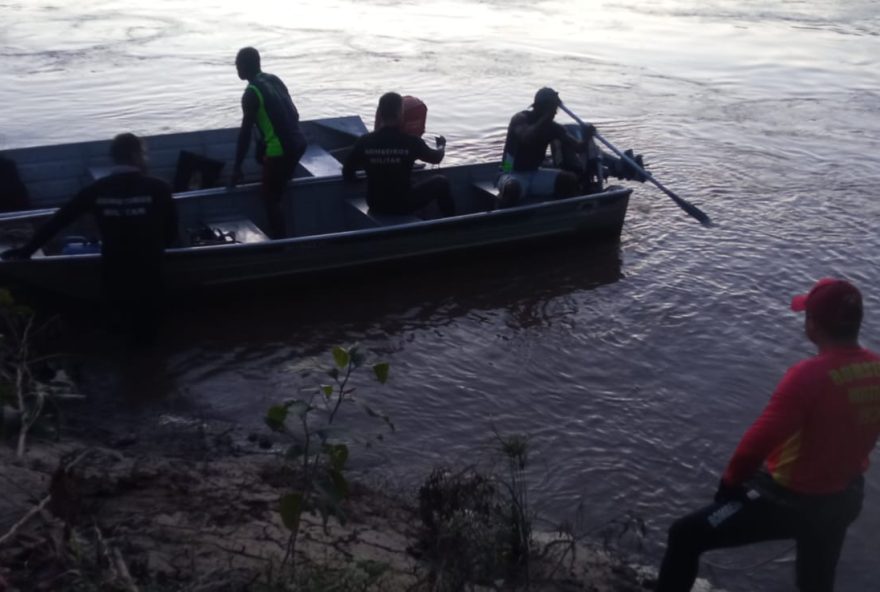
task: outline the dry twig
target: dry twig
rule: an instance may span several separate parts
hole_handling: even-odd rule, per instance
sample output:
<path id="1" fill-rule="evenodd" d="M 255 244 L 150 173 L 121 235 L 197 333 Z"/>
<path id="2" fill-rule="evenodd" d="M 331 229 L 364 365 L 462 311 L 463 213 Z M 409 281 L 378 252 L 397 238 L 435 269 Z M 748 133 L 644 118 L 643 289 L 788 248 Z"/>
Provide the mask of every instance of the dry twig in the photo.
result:
<path id="1" fill-rule="evenodd" d="M 6 532 L 0 539 L 0 547 L 14 539 L 20 529 L 33 517 L 43 511 L 50 502 L 52 498 L 51 494 L 44 497 L 37 506 L 33 508 Z M 86 449 L 81 453 L 72 461 L 65 466 L 63 470 L 68 471 L 85 458 L 93 449 Z"/>

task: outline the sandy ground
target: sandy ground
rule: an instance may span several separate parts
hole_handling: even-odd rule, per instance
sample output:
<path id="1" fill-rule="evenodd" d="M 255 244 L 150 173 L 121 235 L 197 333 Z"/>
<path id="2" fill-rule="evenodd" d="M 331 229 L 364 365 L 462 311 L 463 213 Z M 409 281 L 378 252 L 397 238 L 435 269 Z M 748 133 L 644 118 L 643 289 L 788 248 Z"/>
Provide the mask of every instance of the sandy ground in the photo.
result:
<path id="1" fill-rule="evenodd" d="M 183 436 L 153 439 L 148 444 L 127 435 L 101 445 L 68 438 L 59 443 L 32 443 L 24 460 L 16 459 L 12 447 L 0 447 L 0 538 L 0 590 L 174 590 L 199 592 L 251 590 L 441 590 L 443 581 L 432 576 L 432 565 L 414 556 L 421 523 L 413 502 L 355 485 L 346 507 L 350 519 L 344 527 L 332 519 L 325 530 L 319 518 L 307 514 L 296 550 L 296 585 L 289 584 L 288 533 L 278 513 L 278 499 L 290 490 L 277 457 L 254 447 L 235 445 L 229 431 L 200 428 Z M 545 556 L 533 569 L 533 590 L 581 590 L 595 592 L 623 592 L 649 589 L 650 574 L 626 564 L 597 546 L 571 543 L 545 533 L 535 537 Z M 477 590 L 516 589 L 511 584 L 499 581 L 469 588 Z M 711 590 L 702 582 L 700 590 Z"/>

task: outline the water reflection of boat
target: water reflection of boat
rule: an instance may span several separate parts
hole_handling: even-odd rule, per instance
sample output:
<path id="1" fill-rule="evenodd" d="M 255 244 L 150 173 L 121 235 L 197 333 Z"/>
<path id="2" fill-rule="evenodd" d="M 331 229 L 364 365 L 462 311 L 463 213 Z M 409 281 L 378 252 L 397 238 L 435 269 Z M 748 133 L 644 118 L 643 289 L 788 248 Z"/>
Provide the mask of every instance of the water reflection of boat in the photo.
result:
<path id="1" fill-rule="evenodd" d="M 340 164 L 336 156 L 364 127 L 358 118 L 343 118 L 344 126 L 312 121 L 315 130 L 328 129 L 324 139 L 314 130 L 304 167 L 313 174 L 293 179 L 284 203 L 290 238 L 269 241 L 262 230 L 264 213 L 256 185 L 186 191 L 175 196 L 181 223 L 182 247 L 166 251 L 167 284 L 177 293 L 199 288 L 378 265 L 432 255 L 460 253 L 555 237 L 574 237 L 593 241 L 614 240 L 620 236 L 631 189 L 611 186 L 600 192 L 559 200 L 524 203 L 516 207 L 497 209 L 492 186 L 498 171 L 498 163 L 484 163 L 443 168 L 442 172 L 449 178 L 459 215 L 425 220 L 416 217 L 376 215 L 366 207 L 364 183 L 346 184 L 339 177 Z M 87 221 L 71 229 L 29 260 L 0 262 L 0 278 L 62 293 L 91 299 L 99 293 L 98 253 L 71 252 L 71 234 L 87 243 L 97 235 Z M 148 139 L 152 163 L 156 159 L 157 144 L 161 147 L 157 174 L 170 172 L 169 164 L 182 149 L 193 150 L 191 134 L 180 134 L 181 143 L 174 145 L 175 134 Z M 0 217 L 0 231 L 40 222 L 51 213 L 51 209 Z M 80 156 L 57 169 L 69 174 L 76 166 L 92 167 Z M 42 150 L 50 151 L 59 147 L 27 148 L 33 162 Z M 220 240 L 202 240 L 198 229 L 205 229 Z M 10 247 L 14 242 L 9 234 L 1 241 Z M 415 172 L 415 179 L 435 171 Z M 77 151 L 66 145 L 65 153 L 75 155 Z M 212 154 L 203 142 L 202 153 Z"/>
<path id="2" fill-rule="evenodd" d="M 344 343 L 365 339 L 370 341 L 426 331 L 447 333 L 465 325 L 490 327 L 497 323 L 519 328 L 546 326 L 569 322 L 564 319 L 589 302 L 603 303 L 602 289 L 623 279 L 620 243 L 582 245 L 571 241 L 554 242 L 536 250 L 527 247 L 487 252 L 480 257 L 456 256 L 422 260 L 413 265 L 400 264 L 375 275 L 368 270 L 330 276 L 315 282 L 296 282 L 295 289 L 277 289 L 277 281 L 259 291 L 250 284 L 214 292 L 209 302 L 202 298 L 178 304 L 165 327 L 176 350 L 200 351 L 206 343 L 212 349 L 263 348 L 272 353 L 290 343 L 300 355 L 302 345 L 309 355 L 326 353 L 312 350 L 315 344 Z M 84 327 L 94 323 L 85 318 Z"/>

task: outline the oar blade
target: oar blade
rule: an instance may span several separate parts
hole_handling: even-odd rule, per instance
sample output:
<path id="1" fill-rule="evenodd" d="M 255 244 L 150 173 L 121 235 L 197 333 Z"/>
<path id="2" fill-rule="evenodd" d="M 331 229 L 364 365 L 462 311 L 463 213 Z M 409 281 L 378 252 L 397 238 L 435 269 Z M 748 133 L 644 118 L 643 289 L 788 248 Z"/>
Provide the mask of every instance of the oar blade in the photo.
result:
<path id="1" fill-rule="evenodd" d="M 683 203 L 679 204 L 682 208 L 687 213 L 701 223 L 705 227 L 712 227 L 713 223 L 707 214 L 692 204 L 683 200 L 682 201 Z"/>
<path id="2" fill-rule="evenodd" d="M 711 227 L 713 224 L 708 215 L 692 204 L 681 198 L 654 178 L 652 174 L 647 171 L 637 163 L 619 150 L 619 149 L 597 132 L 593 136 L 636 170 L 640 171 L 650 182 L 660 189 L 688 214 L 697 220 L 705 227 Z M 573 112 L 560 102 L 559 107 L 579 124 L 583 126 L 587 125 Z"/>

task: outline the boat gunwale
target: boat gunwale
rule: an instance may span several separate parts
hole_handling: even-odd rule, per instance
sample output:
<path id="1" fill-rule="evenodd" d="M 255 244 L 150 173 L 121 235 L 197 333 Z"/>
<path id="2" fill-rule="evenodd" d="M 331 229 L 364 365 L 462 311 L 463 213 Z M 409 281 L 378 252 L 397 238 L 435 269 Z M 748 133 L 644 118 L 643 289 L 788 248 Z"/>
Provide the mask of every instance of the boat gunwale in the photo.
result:
<path id="1" fill-rule="evenodd" d="M 535 211 L 572 206 L 579 203 L 612 198 L 617 199 L 627 197 L 633 192 L 632 188 L 620 186 L 614 186 L 602 192 L 544 201 L 488 211 L 475 212 L 447 217 L 366 228 L 286 238 L 253 243 L 232 243 L 211 245 L 165 248 L 166 255 L 174 258 L 185 257 L 195 253 L 208 253 L 256 251 L 270 251 L 281 250 L 301 244 L 306 244 L 358 237 L 370 237 L 374 235 L 390 235 L 403 233 L 416 228 L 431 228 L 455 225 L 464 222 L 482 219 L 495 219 L 513 216 L 522 212 Z M 55 263 L 69 259 L 81 260 L 101 257 L 101 253 L 85 253 L 81 254 L 52 255 L 30 259 L 31 262 L 48 261 Z M 319 178 L 305 180 L 325 182 L 332 182 L 332 178 Z M 518 239 L 514 236 L 510 240 L 515 241 Z"/>

